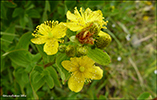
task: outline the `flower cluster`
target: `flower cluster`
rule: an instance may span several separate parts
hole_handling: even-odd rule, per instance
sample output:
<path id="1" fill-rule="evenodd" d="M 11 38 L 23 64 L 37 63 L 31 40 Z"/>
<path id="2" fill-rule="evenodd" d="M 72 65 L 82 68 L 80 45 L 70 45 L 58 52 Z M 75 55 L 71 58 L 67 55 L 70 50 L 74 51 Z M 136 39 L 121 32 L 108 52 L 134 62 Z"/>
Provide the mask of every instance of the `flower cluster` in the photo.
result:
<path id="1" fill-rule="evenodd" d="M 104 21 L 104 18 L 102 13 L 101 10 L 93 11 L 92 10 L 88 8 L 84 11 L 81 7 L 79 11 L 78 11 L 76 6 L 73 14 L 69 10 L 66 15 L 67 17 L 67 22 L 63 22 L 59 23 L 58 21 L 47 21 L 37 26 L 35 31 L 31 34 L 36 38 L 31 39 L 31 41 L 35 44 L 44 44 L 43 51 L 48 55 L 52 55 L 56 54 L 59 50 L 59 52 L 66 53 L 67 56 L 71 57 L 70 60 L 66 60 L 61 63 L 63 67 L 64 68 L 68 71 L 72 73 L 70 78 L 68 82 L 68 85 L 71 90 L 75 92 L 79 92 L 83 88 L 84 82 L 88 82 L 91 80 L 95 79 L 97 80 L 102 78 L 103 76 L 103 70 L 99 67 L 94 65 L 95 61 L 94 61 L 90 58 L 87 56 L 88 50 L 88 48 L 96 48 L 103 49 L 110 44 L 111 40 L 111 39 L 110 35 L 102 31 L 101 29 L 107 29 L 107 25 L 108 21 Z M 70 41 L 65 41 L 64 40 L 64 37 L 68 34 L 67 29 L 68 29 L 74 33 L 69 37 Z M 62 40 L 65 43 L 61 43 Z"/>

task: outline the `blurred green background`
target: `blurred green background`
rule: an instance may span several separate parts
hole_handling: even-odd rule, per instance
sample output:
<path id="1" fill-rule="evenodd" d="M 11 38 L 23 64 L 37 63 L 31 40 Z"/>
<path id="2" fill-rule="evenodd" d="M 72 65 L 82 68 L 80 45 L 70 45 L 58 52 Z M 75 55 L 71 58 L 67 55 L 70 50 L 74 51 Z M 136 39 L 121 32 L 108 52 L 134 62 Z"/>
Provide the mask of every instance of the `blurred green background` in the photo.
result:
<path id="1" fill-rule="evenodd" d="M 155 21 L 156 17 L 156 1 L 129 1 L 125 0 L 115 1 L 101 1 L 81 0 L 77 0 L 69 1 L 71 0 L 48 1 L 31 1 L 7 0 L 1 2 L 1 45 L 1 85 L 0 90 L 1 94 L 1 98 L 4 99 L 3 94 L 8 95 L 15 94 L 13 95 L 21 94 L 25 94 L 29 98 L 34 98 L 29 81 L 28 76 L 32 68 L 24 66 L 33 66 L 34 63 L 27 65 L 29 61 L 27 61 L 30 56 L 32 56 L 34 61 L 38 60 L 39 55 L 33 56 L 38 52 L 34 44 L 31 43 L 30 40 L 32 38 L 31 34 L 34 30 L 36 26 L 48 20 L 57 20 L 60 22 L 66 22 L 66 13 L 69 9 L 72 13 L 75 7 L 79 8 L 82 7 L 85 9 L 89 7 L 92 10 L 101 10 L 105 19 L 109 21 L 107 26 L 108 30 L 102 30 L 111 35 L 112 39 L 111 43 L 105 50 L 110 56 L 112 61 L 109 65 L 100 67 L 104 70 L 104 74 L 102 79 L 98 81 L 94 80 L 90 83 L 85 85 L 82 91 L 78 93 L 75 93 L 69 90 L 67 83 L 60 87 L 56 86 L 51 90 L 45 83 L 37 92 L 38 97 L 42 99 L 107 99 L 134 99 L 138 97 L 143 93 L 148 94 L 153 98 L 157 97 L 157 84 L 156 76 L 157 78 L 156 59 L 157 50 L 156 43 L 156 38 L 157 38 Z M 33 55 L 22 55 L 21 50 L 29 51 Z M 17 69 L 21 66 L 25 72 Z M 10 54 L 12 52 L 16 52 L 18 53 Z M 16 75 L 17 70 L 20 72 Z M 22 82 L 20 77 L 18 76 L 22 76 Z M 20 59 L 19 63 L 17 61 Z M 59 78 L 61 76 L 58 74 Z"/>

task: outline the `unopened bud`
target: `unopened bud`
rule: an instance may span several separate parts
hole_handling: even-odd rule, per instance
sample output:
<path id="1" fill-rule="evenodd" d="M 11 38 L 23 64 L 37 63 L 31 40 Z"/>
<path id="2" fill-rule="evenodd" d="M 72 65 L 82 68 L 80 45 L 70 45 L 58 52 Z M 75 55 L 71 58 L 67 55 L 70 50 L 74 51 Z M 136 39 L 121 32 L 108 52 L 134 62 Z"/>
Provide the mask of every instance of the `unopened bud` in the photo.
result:
<path id="1" fill-rule="evenodd" d="M 87 55 L 87 51 L 88 52 L 86 48 L 84 47 L 78 47 L 77 50 L 77 56 L 83 56 Z"/>
<path id="2" fill-rule="evenodd" d="M 100 31 L 100 25 L 96 22 L 94 22 L 89 31 L 92 33 L 94 33 L 93 36 L 97 36 Z"/>
<path id="3" fill-rule="evenodd" d="M 96 46 L 101 49 L 105 48 L 106 47 L 110 44 L 111 40 L 112 40 L 109 34 L 105 33 L 105 34 L 98 37 L 97 38 L 96 42 Z"/>
<path id="4" fill-rule="evenodd" d="M 59 47 L 59 51 L 63 53 L 64 53 L 66 49 L 66 45 L 60 45 Z"/>
<path id="5" fill-rule="evenodd" d="M 67 56 L 71 57 L 74 56 L 75 56 L 75 47 L 72 45 L 68 45 L 66 48 L 65 53 L 66 51 Z"/>

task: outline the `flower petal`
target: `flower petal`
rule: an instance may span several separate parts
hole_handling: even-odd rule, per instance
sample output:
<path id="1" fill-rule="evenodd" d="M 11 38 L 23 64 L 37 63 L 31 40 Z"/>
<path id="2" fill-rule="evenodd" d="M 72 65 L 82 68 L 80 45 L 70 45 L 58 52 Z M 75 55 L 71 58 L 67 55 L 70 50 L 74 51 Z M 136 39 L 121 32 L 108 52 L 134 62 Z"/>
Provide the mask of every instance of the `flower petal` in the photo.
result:
<path id="1" fill-rule="evenodd" d="M 66 15 L 67 16 L 67 20 L 68 19 L 71 21 L 76 21 L 78 17 L 79 16 L 77 16 L 73 14 L 69 11 L 68 11 Z"/>
<path id="2" fill-rule="evenodd" d="M 80 73 L 76 74 L 78 75 L 72 75 L 69 80 L 68 83 L 68 87 L 69 87 L 71 91 L 78 92 L 82 90 L 84 83 L 85 80 L 82 74 Z"/>
<path id="3" fill-rule="evenodd" d="M 101 10 L 96 10 L 98 11 L 94 11 L 87 15 L 89 16 L 86 16 L 86 21 L 89 22 L 95 22 L 99 23 L 99 24 L 102 28 L 105 23 L 106 26 L 106 22 L 103 21 L 104 18 L 102 13 Z"/>
<path id="4" fill-rule="evenodd" d="M 97 20 L 98 21 L 102 21 L 100 20 L 104 19 L 103 15 L 101 11 L 102 10 L 96 10 L 98 11 L 94 11 L 88 16 L 88 20 L 93 21 Z"/>
<path id="5" fill-rule="evenodd" d="M 88 17 L 92 12 L 93 11 L 89 8 L 87 8 L 84 13 L 85 17 L 86 22 Z"/>
<path id="6" fill-rule="evenodd" d="M 77 62 L 71 61 L 66 60 L 61 63 L 64 68 L 70 72 L 76 71 L 78 67 L 76 63 Z"/>
<path id="7" fill-rule="evenodd" d="M 88 67 L 89 68 L 93 66 L 95 62 L 90 58 L 87 56 L 83 56 L 79 58 L 79 63 L 81 66 Z"/>
<path id="8" fill-rule="evenodd" d="M 65 36 L 66 34 L 66 30 L 67 30 L 66 26 L 62 23 L 61 23 L 57 25 L 56 25 L 51 32 L 53 35 L 51 35 L 55 38 L 61 38 Z"/>
<path id="9" fill-rule="evenodd" d="M 73 31 L 77 31 L 83 29 L 85 25 L 73 22 L 67 22 L 69 23 L 65 23 L 65 24 L 69 29 Z"/>
<path id="10" fill-rule="evenodd" d="M 48 55 L 52 55 L 57 53 L 58 51 L 58 47 L 59 45 L 57 40 L 55 39 L 50 39 L 49 41 L 48 39 L 44 46 L 44 50 L 47 54 Z"/>
<path id="11" fill-rule="evenodd" d="M 37 27 L 39 28 L 38 32 L 44 35 L 48 35 L 48 33 L 50 33 L 52 29 L 52 27 L 51 29 L 48 25 L 42 24 Z"/>
<path id="12" fill-rule="evenodd" d="M 31 43 L 32 42 L 35 44 L 42 44 L 46 42 L 46 38 L 43 36 L 42 36 L 35 38 L 31 39 Z"/>
<path id="13" fill-rule="evenodd" d="M 81 23 L 85 23 L 83 18 L 80 14 L 77 9 L 77 7 L 75 7 L 74 14 L 72 14 L 69 10 L 66 15 L 67 16 L 67 20 L 68 18 L 71 22 L 72 21 L 80 23 L 83 22 Z M 81 10 L 81 14 L 83 14 L 82 10 Z M 79 8 L 81 9 L 83 8 Z"/>
<path id="14" fill-rule="evenodd" d="M 94 79 L 96 79 L 97 80 L 102 78 L 103 76 L 103 70 L 99 67 L 94 66 L 91 68 L 86 69 L 86 72 L 84 72 L 85 78 Z"/>

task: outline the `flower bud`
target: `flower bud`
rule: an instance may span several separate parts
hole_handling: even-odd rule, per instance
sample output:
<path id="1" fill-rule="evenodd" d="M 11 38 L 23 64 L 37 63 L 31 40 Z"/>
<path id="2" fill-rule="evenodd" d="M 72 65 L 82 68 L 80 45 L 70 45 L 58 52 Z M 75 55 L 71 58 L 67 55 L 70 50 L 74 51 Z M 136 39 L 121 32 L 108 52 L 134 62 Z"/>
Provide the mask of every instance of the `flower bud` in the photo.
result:
<path id="1" fill-rule="evenodd" d="M 102 49 L 108 46 L 110 43 L 112 39 L 111 39 L 110 35 L 105 33 L 105 35 L 100 35 L 102 36 L 97 37 L 96 44 L 97 47 L 101 49 Z"/>
<path id="2" fill-rule="evenodd" d="M 66 55 L 70 57 L 75 56 L 75 47 L 72 45 L 68 45 L 66 48 L 65 53 L 66 51 Z"/>
<path id="3" fill-rule="evenodd" d="M 93 36 L 97 36 L 100 31 L 100 25 L 96 22 L 94 22 L 89 31 L 92 33 L 94 33 Z"/>
<path id="4" fill-rule="evenodd" d="M 77 56 L 83 56 L 87 55 L 87 51 L 88 52 L 86 48 L 84 47 L 78 47 L 77 50 Z"/>
<path id="5" fill-rule="evenodd" d="M 59 51 L 63 53 L 64 53 L 66 49 L 66 45 L 60 45 L 59 47 Z"/>

